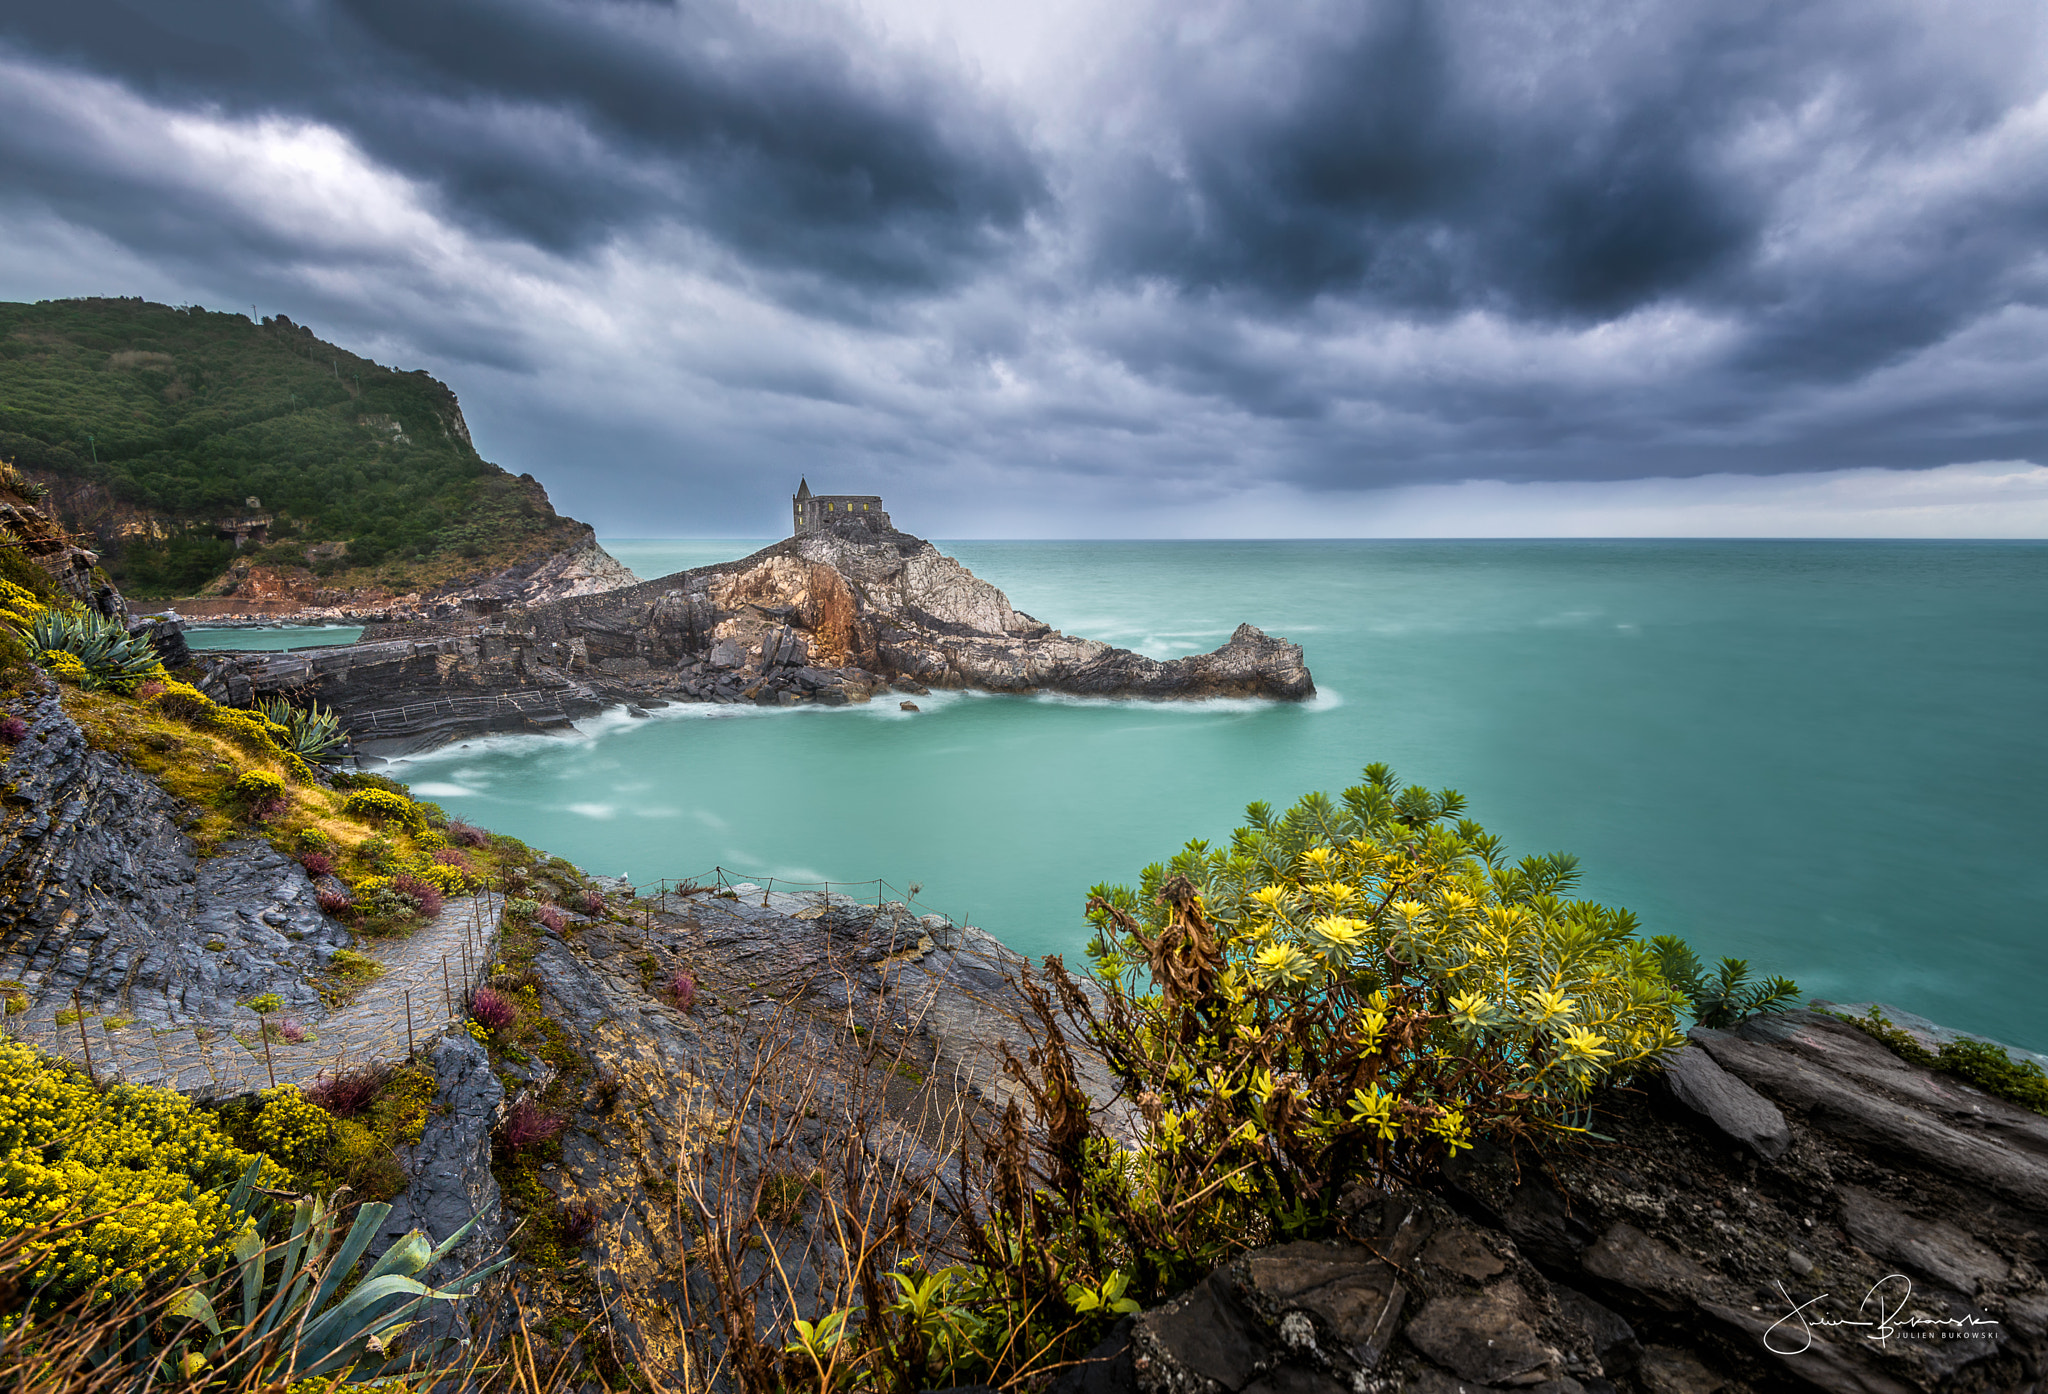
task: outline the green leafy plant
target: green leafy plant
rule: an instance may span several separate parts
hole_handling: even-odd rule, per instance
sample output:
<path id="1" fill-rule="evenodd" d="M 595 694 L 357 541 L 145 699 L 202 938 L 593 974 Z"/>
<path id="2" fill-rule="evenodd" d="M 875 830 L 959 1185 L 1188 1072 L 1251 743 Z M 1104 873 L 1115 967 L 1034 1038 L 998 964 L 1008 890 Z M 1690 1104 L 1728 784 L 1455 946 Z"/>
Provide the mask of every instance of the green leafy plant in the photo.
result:
<path id="1" fill-rule="evenodd" d="M 1992 1094 L 2048 1116 L 2048 1073 L 2032 1060 L 2015 1060 L 2002 1048 L 1990 1042 L 1962 1039 L 1942 1043 L 1930 1052 L 1909 1033 L 1895 1026 L 1874 1003 L 1861 1018 L 1843 1013 L 1826 1013 L 1869 1034 L 1912 1063 L 1958 1075 Z"/>
<path id="2" fill-rule="evenodd" d="M 259 703 L 258 708 L 264 718 L 287 731 L 288 735 L 279 741 L 285 748 L 307 760 L 316 760 L 346 742 L 348 735 L 336 714 L 314 702 L 303 708 L 295 706 L 281 698 L 272 698 Z"/>
<path id="3" fill-rule="evenodd" d="M 48 610 L 34 617 L 30 630 L 31 647 L 42 654 L 46 666 L 60 667 L 84 689 L 106 689 L 130 696 L 143 681 L 167 676 L 155 651 L 144 636 L 130 635 L 120 623 L 92 612 Z M 63 665 L 56 655 L 68 655 L 73 662 Z"/>
<path id="4" fill-rule="evenodd" d="M 454 1302 L 472 1294 L 477 1284 L 503 1264 L 479 1271 L 438 1290 L 415 1277 L 445 1257 L 475 1229 L 475 1218 L 436 1247 L 418 1229 L 408 1233 L 350 1285 L 368 1245 L 392 1207 L 384 1203 L 363 1204 L 344 1238 L 335 1212 L 325 1200 L 307 1196 L 296 1205 L 288 1238 L 266 1247 L 253 1225 L 244 1228 L 233 1244 L 235 1268 L 215 1283 L 191 1285 L 174 1299 L 170 1312 L 196 1325 L 202 1334 L 174 1337 L 154 1367 L 226 1381 L 254 1376 L 267 1385 L 348 1371 L 356 1381 L 431 1302 Z"/>
<path id="5" fill-rule="evenodd" d="M 1650 943 L 1663 977 L 1684 996 L 1697 1025 L 1724 1029 L 1757 1014 L 1787 1010 L 1798 1002 L 1799 990 L 1795 982 L 1780 976 L 1751 981 L 1747 960 L 1724 957 L 1710 975 L 1689 945 L 1676 936 L 1655 936 Z"/>

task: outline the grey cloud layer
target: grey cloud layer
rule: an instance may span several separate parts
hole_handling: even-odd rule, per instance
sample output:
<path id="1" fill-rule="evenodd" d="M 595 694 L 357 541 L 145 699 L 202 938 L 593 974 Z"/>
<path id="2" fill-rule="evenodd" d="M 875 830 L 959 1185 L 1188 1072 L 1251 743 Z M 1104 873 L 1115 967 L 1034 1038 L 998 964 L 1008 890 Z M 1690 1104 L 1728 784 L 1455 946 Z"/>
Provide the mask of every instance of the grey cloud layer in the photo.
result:
<path id="1" fill-rule="evenodd" d="M 25 50 L 114 77 L 161 102 L 216 104 L 232 113 L 292 113 L 336 125 L 389 167 L 437 186 L 453 213 L 474 225 L 564 252 L 606 241 L 620 224 L 664 216 L 686 219 L 765 262 L 916 287 L 944 284 L 975 253 L 1014 228 L 1043 193 L 1039 172 L 1011 130 L 941 77 L 900 64 L 858 62 L 850 49 L 859 36 L 827 18 L 808 35 L 767 28 L 735 7 L 527 0 L 442 0 L 430 5 L 371 0 L 284 6 L 239 0 L 127 4 L 119 0 L 82 0 L 11 15 L 4 32 Z"/>
<path id="2" fill-rule="evenodd" d="M 569 384 L 525 393 L 519 411 L 537 439 L 601 438 L 614 418 L 621 452 L 673 438 L 683 474 L 815 463 L 854 475 L 936 480 L 968 463 L 1018 479 L 1178 480 L 1218 492 L 1269 481 L 1311 491 L 1462 477 L 1525 479 L 1903 465 L 2042 453 L 2048 193 L 2048 29 L 2034 3 L 1710 0 L 1608 3 L 1159 4 L 1113 42 L 1070 34 L 1071 69 L 1008 90 L 835 10 L 610 0 L 301 0 L 288 4 L 74 0 L 0 16 L 0 55 L 51 81 L 50 95 L 0 92 L 0 210 L 92 229 L 198 291 L 254 296 L 452 363 Z M 136 159 L 152 122 L 182 117 L 240 128 L 278 119 L 338 133 L 389 208 L 343 247 L 218 191 L 218 176 Z M 570 306 L 603 329 L 535 330 L 535 306 Z M 62 86 L 90 80 L 124 95 L 121 117 Z M 524 287 L 513 306 L 480 285 Z"/>

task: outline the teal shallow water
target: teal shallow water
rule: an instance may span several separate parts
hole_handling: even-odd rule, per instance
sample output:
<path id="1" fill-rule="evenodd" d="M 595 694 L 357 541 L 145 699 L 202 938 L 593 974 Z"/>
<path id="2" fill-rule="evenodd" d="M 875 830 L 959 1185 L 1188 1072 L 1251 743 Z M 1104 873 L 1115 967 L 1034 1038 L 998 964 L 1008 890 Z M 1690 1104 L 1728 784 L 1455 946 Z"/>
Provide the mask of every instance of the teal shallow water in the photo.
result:
<path id="1" fill-rule="evenodd" d="M 1474 815 L 1521 853 L 1565 849 L 1581 856 L 1585 893 L 1635 910 L 1648 932 L 1679 932 L 1708 955 L 1734 954 L 1836 1000 L 1885 999 L 1954 1026 L 2046 1049 L 2048 753 L 2040 734 L 2048 693 L 2048 545 L 1899 542 L 1399 542 L 943 543 L 1021 608 L 1065 630 L 1165 657 L 1213 648 L 1245 619 L 1302 643 L 1323 696 L 1303 708 L 1233 702 L 1167 705 L 936 694 L 913 716 L 889 700 L 841 711 L 676 707 L 651 722 L 601 717 L 574 739 L 513 738 L 432 753 L 394 770 L 422 796 L 598 871 L 648 880 L 724 867 L 801 880 L 923 882 L 923 899 L 1033 952 L 1079 952 L 1082 901 L 1092 882 L 1128 879 L 1190 837 L 1223 838 L 1252 798 L 1284 804 L 1310 788 L 1341 790 L 1369 760 L 1387 760 L 1405 779 L 1463 790 Z M 745 553 L 758 543 L 606 542 L 643 577 Z"/>
<path id="2" fill-rule="evenodd" d="M 284 626 L 255 628 L 195 627 L 186 630 L 187 646 L 196 651 L 221 651 L 268 652 L 353 643 L 362 636 L 362 626 Z"/>

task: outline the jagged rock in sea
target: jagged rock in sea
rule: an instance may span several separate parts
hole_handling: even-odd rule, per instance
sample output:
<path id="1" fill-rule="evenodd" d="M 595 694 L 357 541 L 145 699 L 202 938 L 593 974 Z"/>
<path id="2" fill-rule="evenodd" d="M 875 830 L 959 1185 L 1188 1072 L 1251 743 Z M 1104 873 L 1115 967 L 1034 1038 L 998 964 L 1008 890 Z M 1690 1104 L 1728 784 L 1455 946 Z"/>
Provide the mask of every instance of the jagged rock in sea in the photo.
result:
<path id="1" fill-rule="evenodd" d="M 1248 697 L 1298 702 L 1316 691 L 1299 646 L 1244 624 L 1215 652 L 1165 661 L 1064 634 L 1013 607 L 1002 592 L 929 544 L 886 525 L 811 529 L 740 560 L 591 595 L 535 603 L 472 601 L 466 619 L 372 626 L 359 646 L 306 655 L 248 655 L 234 661 L 257 695 L 306 692 L 338 710 L 365 754 L 404 754 L 473 731 L 549 728 L 604 705 L 648 699 L 787 705 L 859 703 L 889 689 L 917 696 L 935 687 L 1149 699 Z"/>
<path id="2" fill-rule="evenodd" d="M 469 579 L 426 593 L 422 602 L 431 614 L 448 617 L 461 613 L 465 606 L 477 610 L 513 603 L 534 603 L 597 594 L 637 584 L 641 579 L 598 544 L 594 529 L 583 524 L 556 549 L 515 564 L 486 577 Z"/>

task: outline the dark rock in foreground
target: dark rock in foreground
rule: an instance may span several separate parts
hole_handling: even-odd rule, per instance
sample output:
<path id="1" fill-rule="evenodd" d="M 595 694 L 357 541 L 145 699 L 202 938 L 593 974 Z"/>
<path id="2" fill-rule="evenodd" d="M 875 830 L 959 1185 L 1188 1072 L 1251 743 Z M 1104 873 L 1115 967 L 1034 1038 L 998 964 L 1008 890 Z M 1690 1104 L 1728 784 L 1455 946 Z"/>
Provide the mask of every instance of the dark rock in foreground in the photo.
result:
<path id="1" fill-rule="evenodd" d="M 2039 1391 L 2047 1357 L 2048 1119 L 1901 1060 L 1865 1034 L 1826 1015 L 1802 1012 L 1753 1020 L 1732 1032 L 1698 1030 L 1681 1066 L 1649 1092 L 1612 1094 L 1591 1126 L 1610 1140 L 1576 1142 L 1541 1159 L 1483 1147 L 1461 1159 L 1440 1195 L 1353 1193 L 1342 1239 L 1265 1248 L 1227 1265 L 1192 1291 L 1131 1321 L 1059 1388 L 1078 1391 L 1310 1391 L 1718 1394 L 1787 1390 L 1856 1394 Z M 1702 1067 L 1722 1073 L 1702 1090 Z"/>

